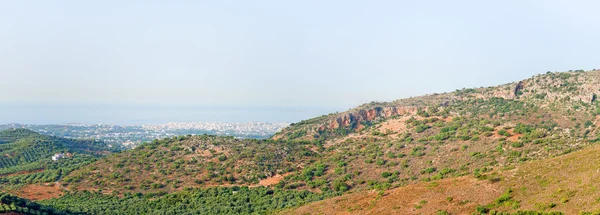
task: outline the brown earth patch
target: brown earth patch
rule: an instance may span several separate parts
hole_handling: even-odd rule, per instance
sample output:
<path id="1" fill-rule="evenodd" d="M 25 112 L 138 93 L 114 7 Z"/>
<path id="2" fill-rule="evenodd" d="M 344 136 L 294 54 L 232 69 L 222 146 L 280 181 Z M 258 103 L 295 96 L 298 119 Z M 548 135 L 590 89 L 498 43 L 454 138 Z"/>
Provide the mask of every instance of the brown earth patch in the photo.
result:
<path id="1" fill-rule="evenodd" d="M 36 170 L 24 171 L 15 172 L 17 173 L 6 174 L 4 175 L 0 174 L 1 177 L 7 177 L 21 175 L 33 173 L 41 172 L 45 170 L 46 169 L 40 169 Z"/>
<path id="2" fill-rule="evenodd" d="M 493 132 L 491 137 L 494 139 L 504 138 L 506 137 L 497 133 L 499 132 L 495 131 Z"/>
<path id="3" fill-rule="evenodd" d="M 380 124 L 379 131 L 385 134 L 388 130 L 393 132 L 400 133 L 405 132 L 407 129 L 406 125 L 406 121 L 410 119 L 412 117 L 418 120 L 422 120 L 426 118 L 420 116 L 408 115 L 409 116 L 405 116 L 395 119 L 390 119 L 385 121 Z M 448 122 L 452 122 L 453 118 L 451 117 L 444 118 L 438 117 L 432 117 L 441 121 Z"/>
<path id="4" fill-rule="evenodd" d="M 439 210 L 444 210 L 452 214 L 468 214 L 472 213 L 477 205 L 482 205 L 494 201 L 498 196 L 502 194 L 502 188 L 486 180 L 478 180 L 468 176 L 457 178 L 445 179 L 434 182 L 424 182 L 393 189 L 385 192 L 383 196 L 373 191 L 368 191 L 350 194 L 305 205 L 293 210 L 292 214 L 434 214 Z M 285 210 L 283 213 L 290 212 Z"/>
<path id="5" fill-rule="evenodd" d="M 261 186 L 270 186 L 278 184 L 281 180 L 283 180 L 285 176 L 289 175 L 289 173 L 285 173 L 287 174 L 279 175 L 281 174 L 276 174 L 275 176 L 271 177 L 261 180 L 260 180 L 258 184 Z"/>
<path id="6" fill-rule="evenodd" d="M 508 140 L 512 142 L 516 142 L 519 141 L 519 137 L 523 136 L 523 134 L 513 134 L 512 136 L 505 138 Z"/>
<path id="7" fill-rule="evenodd" d="M 508 140 L 513 142 L 517 142 L 522 135 L 522 134 L 513 133 L 512 131 L 508 131 L 512 134 L 511 136 L 506 138 Z"/>
<path id="8" fill-rule="evenodd" d="M 391 119 L 393 120 L 388 120 L 382 123 L 381 124 L 381 128 L 380 126 L 379 131 L 383 133 L 387 133 L 389 131 L 399 133 L 406 131 L 406 122 L 404 122 L 408 119 Z"/>
<path id="9" fill-rule="evenodd" d="M 283 134 L 278 134 L 276 135 L 275 135 L 271 138 L 274 140 L 280 140 L 283 136 Z"/>
<path id="10" fill-rule="evenodd" d="M 15 191 L 13 194 L 22 198 L 26 198 L 32 200 L 42 200 L 56 198 L 62 195 L 63 194 L 62 190 L 53 183 L 48 185 L 33 184 L 27 185 Z"/>
<path id="11" fill-rule="evenodd" d="M 511 136 L 506 136 L 498 134 L 498 130 L 494 131 L 491 137 L 493 137 L 494 139 L 507 138 L 505 139 L 514 142 L 518 141 L 519 137 L 523 136 L 521 135 L 523 134 L 518 134 L 513 132 L 513 129 L 508 129 L 510 130 L 506 130 L 510 135 Z"/>

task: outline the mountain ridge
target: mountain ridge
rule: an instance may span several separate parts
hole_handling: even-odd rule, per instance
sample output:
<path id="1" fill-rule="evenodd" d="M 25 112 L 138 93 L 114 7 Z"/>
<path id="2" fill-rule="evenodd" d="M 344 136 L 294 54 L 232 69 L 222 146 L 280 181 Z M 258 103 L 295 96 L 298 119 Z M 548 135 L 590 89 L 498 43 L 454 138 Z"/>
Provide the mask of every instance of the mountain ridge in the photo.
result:
<path id="1" fill-rule="evenodd" d="M 595 100 L 595 96 L 600 90 L 600 70 L 593 70 L 586 72 L 582 70 L 576 70 L 568 72 L 549 72 L 545 74 L 539 74 L 527 79 L 490 87 L 485 87 L 457 90 L 453 92 L 439 93 L 430 94 L 422 96 L 400 99 L 389 102 L 374 102 L 363 104 L 344 112 L 333 114 L 325 115 L 295 123 L 279 132 L 272 137 L 276 139 L 286 138 L 291 139 L 306 139 L 310 140 L 317 139 L 324 133 L 330 132 L 336 129 L 345 129 L 345 133 L 351 133 L 364 127 L 361 123 L 368 123 L 378 119 L 407 114 L 416 114 L 418 110 L 426 108 L 430 106 L 447 106 L 454 102 L 467 99 L 470 97 L 479 98 L 488 98 L 495 97 L 512 100 L 514 99 L 519 100 L 527 99 L 539 94 L 531 93 L 530 89 L 537 89 L 541 93 L 545 93 L 551 99 L 557 99 L 557 92 L 551 87 L 558 88 L 565 84 L 569 85 L 568 81 L 585 82 L 578 93 L 571 93 L 570 100 L 575 101 L 590 101 Z M 548 84 L 551 82 L 547 78 L 559 78 L 559 81 L 554 82 L 552 86 L 544 87 L 539 81 L 541 80 Z M 302 130 L 301 125 L 313 123 L 319 124 L 314 127 Z"/>

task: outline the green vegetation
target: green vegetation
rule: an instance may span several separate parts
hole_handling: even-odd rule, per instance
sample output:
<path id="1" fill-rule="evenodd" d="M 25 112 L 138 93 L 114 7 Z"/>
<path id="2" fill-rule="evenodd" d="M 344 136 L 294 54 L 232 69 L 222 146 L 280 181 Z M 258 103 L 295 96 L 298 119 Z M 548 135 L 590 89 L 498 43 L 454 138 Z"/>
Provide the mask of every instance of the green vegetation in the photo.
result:
<path id="1" fill-rule="evenodd" d="M 125 193 L 123 197 L 89 192 L 73 192 L 56 199 L 41 201 L 43 205 L 51 205 L 55 208 L 74 213 L 99 214 L 193 214 L 263 214 L 285 208 L 293 207 L 307 203 L 338 195 L 334 192 L 328 192 L 319 194 L 306 191 L 292 191 L 260 187 L 256 188 L 240 187 L 235 186 L 230 188 L 222 187 L 203 189 L 187 189 L 183 191 L 169 194 L 163 193 Z"/>
<path id="2" fill-rule="evenodd" d="M 54 214 L 56 215 L 71 214 L 64 211 L 59 210 L 43 205 L 33 202 L 27 199 L 19 198 L 19 197 L 2 192 L 0 192 L 0 214 L 8 213 L 12 212 L 16 213 L 31 214 Z"/>
<path id="3" fill-rule="evenodd" d="M 97 214 L 189 214 L 193 213 L 220 214 L 263 214 L 346 193 L 375 190 L 384 196 L 385 190 L 425 181 L 432 190 L 448 178 L 460 176 L 474 177 L 485 183 L 502 184 L 506 178 L 498 174 L 503 168 L 516 166 L 534 160 L 560 156 L 600 142 L 600 131 L 597 127 L 600 108 L 595 95 L 600 91 L 593 82 L 581 77 L 587 73 L 571 72 L 536 76 L 521 82 L 489 88 L 464 89 L 453 92 L 399 100 L 392 102 L 372 102 L 343 113 L 330 114 L 296 123 L 267 140 L 242 139 L 205 135 L 168 138 L 145 143 L 135 149 L 105 156 L 115 151 L 96 141 L 74 140 L 43 136 L 27 130 L 11 130 L 0 133 L 0 187 L 15 189 L 25 184 L 57 181 L 72 191 L 59 198 L 41 202 L 64 211 Z M 497 210 L 509 210 L 516 214 L 561 214 L 554 212 L 521 211 L 521 202 L 516 199 L 512 190 L 508 190 L 493 202 L 477 207 L 476 214 L 508 214 Z M 535 210 L 549 211 L 570 202 L 568 198 L 535 204 Z M 412 209 L 428 208 L 434 201 L 416 199 L 411 204 Z M 74 153 L 73 157 L 52 162 L 49 157 L 58 152 Z M 466 205 L 470 200 L 449 198 L 448 203 Z M 540 178 L 539 185 L 550 186 L 552 181 Z M 247 188 L 261 185 L 269 187 Z M 447 210 L 436 214 L 448 214 Z"/>
<path id="4" fill-rule="evenodd" d="M 241 140 L 231 137 L 220 137 L 208 135 L 199 136 L 183 136 L 158 140 L 140 145 L 135 149 L 112 155 L 92 164 L 79 169 L 64 177 L 63 181 L 70 188 L 76 189 L 93 187 L 97 189 L 110 189 L 120 193 L 127 192 L 167 192 L 178 191 L 185 187 L 190 187 L 207 184 L 218 184 L 247 185 L 256 184 L 261 180 L 279 174 L 291 173 L 302 170 L 302 176 L 296 179 L 311 182 L 313 178 L 321 176 L 327 166 L 318 163 L 303 169 L 299 167 L 311 165 L 319 155 L 310 149 L 317 146 L 313 142 L 305 141 L 265 140 L 247 139 Z M 293 189 L 307 185 L 305 183 L 289 183 L 284 185 L 287 189 Z M 129 189 L 123 189 L 126 185 Z"/>
<path id="5" fill-rule="evenodd" d="M 118 151 L 108 147 L 102 142 L 87 140 L 77 140 L 47 136 L 43 135 L 24 129 L 11 129 L 0 132 L 0 177 L 0 187 L 5 189 L 26 184 L 45 182 L 52 182 L 57 180 L 62 176 L 80 167 L 93 162 L 104 155 Z M 50 158 L 57 153 L 68 153 L 73 155 L 54 161 Z"/>
<path id="6" fill-rule="evenodd" d="M 86 154 L 98 156 L 115 151 L 109 148 L 102 142 L 87 140 L 78 140 L 54 137 L 46 136 L 24 129 L 11 129 L 0 132 L 0 174 L 9 174 L 21 171 L 29 171 L 39 169 L 43 167 L 44 161 L 49 161 L 54 153 L 66 152 L 80 154 Z"/>

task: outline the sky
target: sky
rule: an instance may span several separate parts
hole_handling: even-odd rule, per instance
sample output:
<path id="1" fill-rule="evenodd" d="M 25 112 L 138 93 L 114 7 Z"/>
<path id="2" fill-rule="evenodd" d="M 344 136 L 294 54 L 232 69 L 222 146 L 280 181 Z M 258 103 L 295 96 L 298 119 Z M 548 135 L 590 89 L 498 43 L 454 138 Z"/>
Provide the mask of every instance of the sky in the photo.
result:
<path id="1" fill-rule="evenodd" d="M 0 7 L 0 104 L 6 107 L 34 106 L 38 107 L 119 106 L 262 107 L 307 107 L 341 111 L 371 101 L 390 101 L 407 97 L 471 87 L 490 86 L 516 81 L 549 71 L 599 68 L 600 32 L 600 3 L 596 1 L 530 1 L 526 0 L 488 1 L 334 1 L 149 1 L 67 1 L 40 1 L 4 1 Z M 0 123 L 7 120 L 8 112 L 0 116 Z"/>

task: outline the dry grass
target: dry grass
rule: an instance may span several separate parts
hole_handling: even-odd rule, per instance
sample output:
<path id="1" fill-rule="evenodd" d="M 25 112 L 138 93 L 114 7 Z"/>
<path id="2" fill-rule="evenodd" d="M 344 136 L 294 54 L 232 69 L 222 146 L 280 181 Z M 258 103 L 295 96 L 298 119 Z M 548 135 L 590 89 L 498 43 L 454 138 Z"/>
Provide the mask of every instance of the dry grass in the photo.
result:
<path id="1" fill-rule="evenodd" d="M 512 171 L 502 173 L 507 177 L 501 184 L 505 187 L 511 187 L 514 191 L 514 199 L 521 201 L 521 210 L 527 209 L 532 210 L 548 210 L 548 205 L 552 204 L 556 204 L 551 210 L 563 211 L 568 214 L 576 214 L 582 211 L 596 211 L 600 209 L 600 191 L 598 188 L 600 181 L 600 146 L 592 146 L 592 147 L 565 155 L 543 160 L 530 162 L 520 166 L 516 169 Z"/>
<path id="2" fill-rule="evenodd" d="M 569 214 L 577 214 L 583 211 L 600 211 L 600 160 L 600 145 L 592 147 L 572 153 L 543 160 L 533 161 L 522 164 L 513 169 L 509 169 L 492 173 L 496 177 L 501 178 L 501 182 L 493 183 L 488 180 L 477 180 L 470 176 L 445 179 L 432 182 L 423 182 L 389 190 L 382 196 L 374 191 L 365 191 L 353 193 L 309 204 L 283 213 L 304 214 L 434 214 L 439 210 L 444 210 L 452 214 L 471 214 L 477 205 L 486 205 L 491 204 L 507 189 L 513 189 L 512 198 L 521 205 L 518 209 L 511 206 L 500 206 L 493 209 L 503 211 L 531 210 L 542 211 L 560 211 Z M 448 201 L 449 197 L 453 200 Z"/>
<path id="3" fill-rule="evenodd" d="M 33 184 L 27 185 L 18 189 L 14 191 L 11 193 L 22 198 L 26 198 L 32 200 L 42 200 L 56 198 L 62 195 L 63 194 L 62 190 L 53 183 L 47 185 Z"/>
<path id="4" fill-rule="evenodd" d="M 350 194 L 306 205 L 291 211 L 284 211 L 282 214 L 290 212 L 294 214 L 434 214 L 439 210 L 444 210 L 452 214 L 469 214 L 474 211 L 477 205 L 485 204 L 494 200 L 503 192 L 498 185 L 485 180 L 478 180 L 468 176 L 456 178 L 445 179 L 434 182 L 420 183 L 394 189 L 387 191 L 382 195 L 375 191 L 368 191 Z"/>

